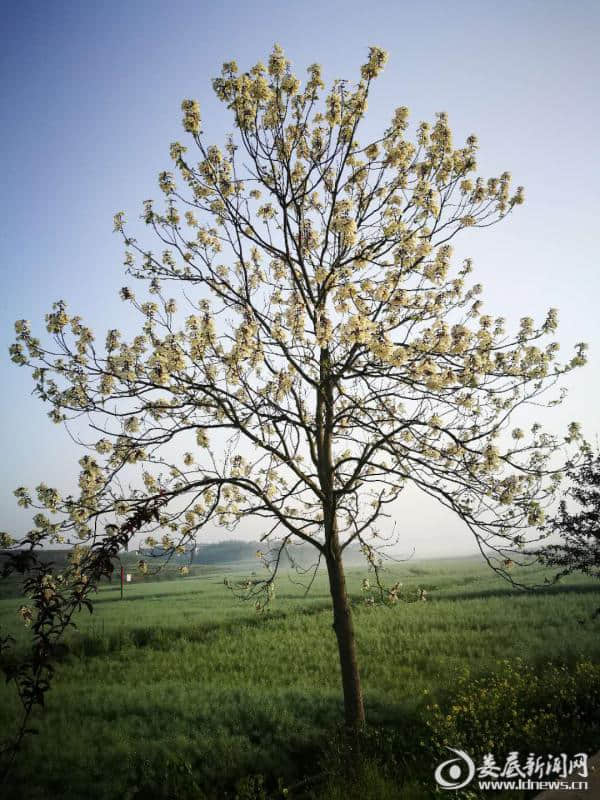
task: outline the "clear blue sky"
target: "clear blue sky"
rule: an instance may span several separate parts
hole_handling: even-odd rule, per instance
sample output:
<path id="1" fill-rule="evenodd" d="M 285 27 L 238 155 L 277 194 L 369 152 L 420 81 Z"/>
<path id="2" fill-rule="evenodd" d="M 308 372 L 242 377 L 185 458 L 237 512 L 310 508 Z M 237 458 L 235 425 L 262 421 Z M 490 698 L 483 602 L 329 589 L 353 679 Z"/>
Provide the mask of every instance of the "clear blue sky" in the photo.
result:
<path id="1" fill-rule="evenodd" d="M 169 166 L 168 143 L 182 137 L 180 99 L 199 98 L 207 137 L 220 144 L 230 127 L 228 116 L 213 98 L 210 82 L 224 60 L 233 58 L 248 68 L 279 42 L 300 72 L 312 61 L 322 62 L 327 79 L 356 76 L 370 44 L 387 48 L 391 58 L 370 100 L 369 125 L 382 130 L 394 106 L 407 104 L 415 120 L 432 118 L 436 111 L 447 110 L 458 141 L 473 131 L 479 136 L 481 173 L 494 174 L 507 168 L 526 189 L 526 204 L 507 222 L 463 239 L 459 255 L 472 255 L 488 311 L 516 320 L 527 314 L 541 317 L 549 306 L 559 306 L 564 355 L 577 340 L 590 342 L 590 363 L 574 375 L 566 406 L 540 419 L 556 431 L 573 418 L 581 421 L 589 438 L 597 435 L 600 270 L 598 265 L 599 105 L 600 4 L 591 1 L 417 2 L 239 2 L 211 3 L 180 1 L 19 2 L 2 4 L 2 45 L 0 56 L 2 157 L 1 316 L 3 458 L 0 464 L 0 529 L 22 533 L 28 520 L 16 511 L 12 491 L 19 484 L 34 486 L 42 480 L 68 488 L 75 478 L 77 451 L 61 428 L 51 425 L 40 402 L 31 397 L 31 374 L 12 365 L 7 354 L 15 318 L 28 318 L 42 332 L 44 314 L 54 299 L 63 298 L 102 335 L 108 327 L 127 327 L 117 290 L 123 284 L 121 243 L 112 233 L 112 213 L 123 208 L 134 219 L 146 197 L 157 196 L 156 173 Z M 406 544 L 420 542 L 420 555 L 469 549 L 469 535 L 432 510 L 417 514 L 416 499 L 408 497 L 400 515 Z"/>

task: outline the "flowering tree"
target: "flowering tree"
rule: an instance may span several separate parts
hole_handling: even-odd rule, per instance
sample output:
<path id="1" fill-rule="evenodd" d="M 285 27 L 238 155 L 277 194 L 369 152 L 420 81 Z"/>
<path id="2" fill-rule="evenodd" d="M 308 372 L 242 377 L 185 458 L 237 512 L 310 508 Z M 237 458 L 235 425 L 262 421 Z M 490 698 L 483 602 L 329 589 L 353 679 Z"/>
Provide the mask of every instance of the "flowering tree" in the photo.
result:
<path id="1" fill-rule="evenodd" d="M 387 129 L 375 141 L 358 141 L 370 88 L 386 61 L 385 51 L 373 46 L 356 85 L 338 80 L 325 92 L 319 65 L 310 66 L 303 86 L 277 45 L 267 61 L 242 74 L 230 61 L 212 87 L 233 115 L 235 130 L 223 149 L 205 144 L 198 102 L 183 101 L 183 122 L 192 150 L 177 141 L 170 150 L 176 173 L 164 172 L 158 177 L 165 204 L 145 201 L 143 216 L 163 252 L 148 250 L 129 232 L 122 212 L 115 216 L 115 229 L 125 237 L 127 273 L 147 283 L 149 295 L 141 299 L 127 286 L 120 293 L 141 317 L 141 332 L 128 342 L 114 329 L 99 348 L 91 331 L 59 301 L 45 319 L 54 344 L 44 347 L 23 320 L 17 323 L 12 360 L 32 368 L 37 394 L 51 405 L 50 417 L 59 424 L 84 414 L 93 439 L 80 462 L 79 495 L 64 498 L 46 484 L 37 487 L 37 502 L 24 486 L 16 491 L 20 505 L 41 507 L 27 541 L 32 550 L 49 541 L 80 542 L 66 582 L 75 587 L 74 609 L 111 563 L 106 557 L 138 531 L 170 552 L 188 545 L 210 521 L 232 528 L 250 516 L 265 524 L 263 540 L 278 542 L 265 579 L 247 585 L 260 607 L 271 595 L 282 549 L 296 542 L 309 543 L 327 568 L 340 661 L 347 726 L 356 729 L 365 720 L 351 611 L 342 563 L 345 547 L 357 542 L 375 569 L 382 522 L 408 482 L 456 512 L 473 533 L 492 565 L 501 572 L 506 553 L 520 550 L 532 526 L 539 526 L 558 477 L 550 461 L 561 441 L 534 426 L 527 436 L 519 429 L 504 437 L 511 412 L 542 395 L 566 371 L 585 362 L 583 344 L 568 364 L 556 364 L 557 343 L 540 343 L 557 328 L 554 309 L 539 326 L 526 316 L 513 336 L 505 332 L 504 320 L 481 314 L 480 285 L 467 286 L 471 261 L 452 269 L 450 240 L 466 229 L 486 227 L 504 218 L 524 200 L 521 186 L 512 192 L 509 173 L 485 180 L 476 176 L 476 137 L 455 148 L 444 112 L 430 125 L 423 121 L 409 141 L 407 108 L 396 108 Z M 37 597 L 56 598 L 63 590 L 51 572 L 39 573 Z M 183 306 L 169 295 L 177 286 Z M 566 439 L 579 435 L 574 425 Z"/>

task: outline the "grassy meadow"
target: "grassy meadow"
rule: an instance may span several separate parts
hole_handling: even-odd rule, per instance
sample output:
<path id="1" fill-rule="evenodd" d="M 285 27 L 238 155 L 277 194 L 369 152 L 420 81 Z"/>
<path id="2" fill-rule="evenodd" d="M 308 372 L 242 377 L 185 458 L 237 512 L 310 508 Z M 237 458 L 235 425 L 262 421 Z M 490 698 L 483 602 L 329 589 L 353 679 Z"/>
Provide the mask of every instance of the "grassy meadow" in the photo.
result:
<path id="1" fill-rule="evenodd" d="M 243 566 L 196 566 L 189 577 L 167 580 L 140 579 L 126 586 L 123 601 L 117 583 L 103 585 L 96 596 L 93 616 L 83 611 L 58 656 L 57 671 L 45 711 L 34 718 L 39 735 L 29 737 L 7 788 L 6 798 L 191 798 L 350 797 L 349 791 L 326 774 L 336 762 L 336 731 L 343 716 L 339 668 L 325 573 L 319 575 L 307 597 L 294 572 L 281 575 L 272 609 L 263 613 L 232 596 L 223 583 L 225 577 L 236 578 Z M 538 724 L 540 702 L 559 719 L 568 739 L 561 744 L 586 749 L 600 746 L 600 636 L 600 620 L 590 618 L 600 603 L 599 584 L 576 577 L 534 592 L 515 591 L 475 558 L 401 563 L 388 570 L 386 581 L 401 580 L 408 594 L 419 587 L 427 590 L 427 602 L 399 602 L 396 606 L 367 605 L 360 587 L 367 570 L 352 567 L 348 574 L 355 614 L 359 655 L 367 714 L 373 733 L 364 748 L 374 756 L 356 798 L 435 798 L 435 754 L 450 735 L 479 736 L 485 724 L 447 715 L 461 689 L 479 678 L 512 695 L 515 720 L 532 683 L 558 663 L 566 676 L 578 673 L 570 690 L 560 695 L 554 676 L 541 684 L 529 713 L 533 744 L 557 749 L 551 723 Z M 18 597 L 0 598 L 0 623 L 24 645 L 28 637 L 17 614 Z M 0 686 L 0 730 L 9 733 L 19 712 L 13 687 Z M 542 583 L 545 574 L 536 566 L 526 572 L 529 581 Z M 487 704 L 475 702 L 476 714 L 485 717 Z M 494 708 L 507 707 L 502 696 Z M 588 673 L 577 666 L 590 661 Z M 491 740 L 472 744 L 494 747 Z"/>

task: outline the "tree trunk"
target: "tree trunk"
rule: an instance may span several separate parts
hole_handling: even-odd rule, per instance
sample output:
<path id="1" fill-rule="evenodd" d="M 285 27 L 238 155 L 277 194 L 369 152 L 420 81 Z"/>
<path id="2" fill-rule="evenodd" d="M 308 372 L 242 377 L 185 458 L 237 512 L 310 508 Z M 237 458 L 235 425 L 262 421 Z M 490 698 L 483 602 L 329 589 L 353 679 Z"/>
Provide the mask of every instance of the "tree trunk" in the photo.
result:
<path id="1" fill-rule="evenodd" d="M 357 745 L 358 739 L 357 734 L 364 724 L 365 717 L 358 666 L 352 612 L 348 599 L 337 525 L 336 493 L 334 487 L 334 465 L 332 447 L 334 428 L 334 395 L 329 352 L 323 347 L 320 357 L 320 384 L 317 392 L 316 411 L 318 470 L 323 497 L 323 524 L 325 537 L 324 548 L 328 572 L 334 619 L 333 626 L 337 639 L 342 679 L 346 727 Z"/>
<path id="2" fill-rule="evenodd" d="M 352 613 L 346 590 L 346 585 L 343 564 L 337 541 L 332 544 L 331 553 L 327 555 L 327 562 L 330 590 L 333 606 L 333 626 L 337 639 L 342 679 L 346 725 L 350 732 L 356 732 L 364 725 L 365 716 L 357 658 L 355 637 Z"/>

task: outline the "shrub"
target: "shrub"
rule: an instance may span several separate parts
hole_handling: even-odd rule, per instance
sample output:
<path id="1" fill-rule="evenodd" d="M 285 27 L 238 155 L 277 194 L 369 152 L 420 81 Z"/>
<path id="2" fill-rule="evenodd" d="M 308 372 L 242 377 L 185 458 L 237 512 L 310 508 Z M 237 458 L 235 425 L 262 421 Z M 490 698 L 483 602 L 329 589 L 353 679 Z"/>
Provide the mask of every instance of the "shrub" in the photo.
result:
<path id="1" fill-rule="evenodd" d="M 480 758 L 489 752 L 502 759 L 511 751 L 542 754 L 585 750 L 597 746 L 600 729 L 600 665 L 584 660 L 577 661 L 573 668 L 558 664 L 549 664 L 543 671 L 518 660 L 502 662 L 502 671 L 489 677 L 473 679 L 466 673 L 459 679 L 458 688 L 449 707 L 443 708 L 436 704 L 428 706 L 431 749 L 439 756 L 447 745 L 465 750 L 474 758 Z"/>

